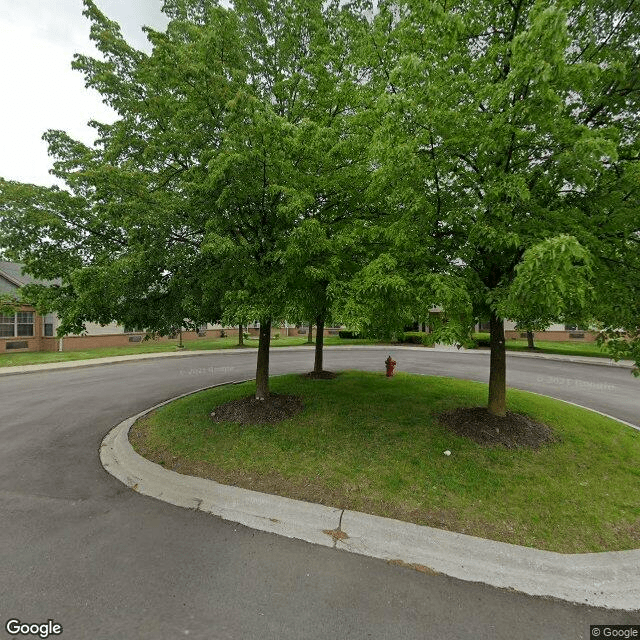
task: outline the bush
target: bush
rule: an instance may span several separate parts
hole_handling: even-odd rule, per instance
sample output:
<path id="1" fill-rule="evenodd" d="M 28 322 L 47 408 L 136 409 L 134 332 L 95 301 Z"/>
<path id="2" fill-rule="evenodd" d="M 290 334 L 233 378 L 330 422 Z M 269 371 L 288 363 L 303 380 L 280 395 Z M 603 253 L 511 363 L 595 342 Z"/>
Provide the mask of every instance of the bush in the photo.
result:
<path id="1" fill-rule="evenodd" d="M 425 345 L 430 344 L 429 338 L 430 334 L 423 332 L 405 332 L 398 334 L 397 339 L 398 343 L 415 344 L 421 344 Z"/>
<path id="2" fill-rule="evenodd" d="M 280 338 L 280 334 L 279 333 L 275 333 L 273 336 L 273 339 L 278 340 Z"/>
<path id="3" fill-rule="evenodd" d="M 435 343 L 435 339 L 434 334 L 430 333 L 424 333 L 423 335 L 422 342 L 423 346 L 430 347 L 432 347 Z"/>
<path id="4" fill-rule="evenodd" d="M 470 346 L 466 348 L 490 347 L 490 337 L 488 333 L 475 333 L 472 337 Z"/>
<path id="5" fill-rule="evenodd" d="M 225 331 L 226 330 L 220 330 L 220 338 L 224 338 L 228 336 L 227 335 Z"/>
<path id="6" fill-rule="evenodd" d="M 338 333 L 339 337 L 345 339 L 359 339 L 362 337 L 360 333 L 348 330 L 340 330 Z"/>

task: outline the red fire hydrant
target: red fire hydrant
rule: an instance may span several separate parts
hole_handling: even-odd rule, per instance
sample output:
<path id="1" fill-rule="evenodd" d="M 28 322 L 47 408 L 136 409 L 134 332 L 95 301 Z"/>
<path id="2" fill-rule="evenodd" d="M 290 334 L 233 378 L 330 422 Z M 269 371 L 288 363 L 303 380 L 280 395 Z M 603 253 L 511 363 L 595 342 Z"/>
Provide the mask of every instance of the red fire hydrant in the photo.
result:
<path id="1" fill-rule="evenodd" d="M 391 378 L 394 374 L 394 369 L 396 365 L 396 361 L 392 359 L 390 355 L 389 355 L 387 359 L 385 360 L 386 370 L 386 376 Z"/>

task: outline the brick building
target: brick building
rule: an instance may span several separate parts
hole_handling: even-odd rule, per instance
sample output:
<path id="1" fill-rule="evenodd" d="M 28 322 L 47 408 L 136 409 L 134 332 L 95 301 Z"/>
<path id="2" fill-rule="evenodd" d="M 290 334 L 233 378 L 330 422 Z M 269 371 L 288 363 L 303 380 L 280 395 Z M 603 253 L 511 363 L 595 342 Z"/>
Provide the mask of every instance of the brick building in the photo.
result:
<path id="1" fill-rule="evenodd" d="M 23 304 L 18 307 L 17 313 L 8 315 L 0 315 L 0 353 L 7 351 L 40 351 L 55 350 L 55 320 L 52 315 L 40 316 L 33 307 L 27 304 Z M 0 292 L 18 299 L 19 290 L 24 285 L 38 282 L 31 277 L 22 273 L 21 265 L 15 263 L 0 261 Z"/>
<path id="2" fill-rule="evenodd" d="M 17 313 L 9 315 L 0 315 L 0 353 L 31 351 L 75 351 L 103 347 L 126 346 L 142 342 L 146 334 L 139 329 L 125 327 L 116 323 L 101 325 L 94 323 L 85 323 L 86 331 L 81 335 L 67 335 L 62 338 L 56 337 L 59 319 L 53 314 L 41 317 L 32 305 L 21 304 Z M 0 293 L 7 293 L 18 299 L 20 288 L 27 284 L 43 282 L 22 273 L 22 264 L 0 261 Z M 208 324 L 196 332 L 184 331 L 181 338 L 185 341 L 201 339 L 207 337 L 220 337 L 221 333 L 230 336 L 237 336 L 239 327 L 226 327 L 216 324 Z M 306 327 L 285 326 L 274 327 L 271 334 L 283 336 L 306 335 Z M 245 328 L 248 333 L 255 336 L 259 333 L 259 323 L 254 323 Z M 337 335 L 338 328 L 325 328 L 325 335 Z M 177 338 L 163 337 L 156 340 L 177 342 Z"/>
<path id="3" fill-rule="evenodd" d="M 534 340 L 560 341 L 593 342 L 597 339 L 598 332 L 573 325 L 561 324 L 552 324 L 543 331 L 538 331 L 534 332 Z M 526 331 L 517 328 L 517 324 L 509 320 L 505 320 L 505 335 L 506 339 L 511 339 L 526 338 Z M 483 332 L 489 332 L 489 321 L 481 322 L 476 325 L 476 331 Z"/>

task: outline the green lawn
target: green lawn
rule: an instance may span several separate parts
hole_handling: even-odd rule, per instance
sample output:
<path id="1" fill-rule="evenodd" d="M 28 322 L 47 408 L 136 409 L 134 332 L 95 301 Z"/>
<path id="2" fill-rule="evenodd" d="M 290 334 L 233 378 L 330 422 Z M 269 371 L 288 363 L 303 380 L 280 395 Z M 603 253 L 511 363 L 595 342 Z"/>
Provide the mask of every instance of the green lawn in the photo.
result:
<path id="1" fill-rule="evenodd" d="M 0 354 L 0 367 L 50 363 L 145 353 L 166 352 L 177 351 L 177 340 L 159 342 L 151 340 L 129 346 L 100 348 L 81 351 L 8 353 Z M 607 352 L 593 343 L 536 341 L 536 352 L 566 355 L 595 356 L 609 358 Z M 205 350 L 237 348 L 237 337 L 229 338 L 216 338 L 206 337 L 184 342 L 185 350 Z M 378 341 L 371 339 L 343 339 L 337 337 L 325 337 L 324 343 L 328 346 L 345 345 L 382 344 Z M 307 337 L 283 337 L 271 341 L 271 347 L 302 346 L 307 344 Z M 508 340 L 506 344 L 508 350 L 528 351 L 526 340 Z M 245 348 L 257 348 L 258 342 L 257 337 L 245 341 Z M 488 338 L 488 334 L 475 334 L 475 337 Z"/>
<path id="2" fill-rule="evenodd" d="M 595 342 L 565 341 L 556 341 L 534 340 L 535 349 L 533 351 L 529 350 L 527 340 L 525 339 L 506 339 L 506 350 L 522 351 L 536 353 L 544 353 L 577 356 L 599 357 L 610 358 L 609 354 L 605 348 L 601 347 Z M 478 334 L 474 334 L 474 338 L 489 340 L 489 334 L 483 333 Z"/>
<path id="3" fill-rule="evenodd" d="M 147 353 L 166 352 L 173 352 L 177 350 L 177 340 L 161 341 L 151 340 L 129 346 L 89 349 L 82 351 L 56 352 L 38 352 L 6 353 L 0 354 L 0 367 L 50 363 Z M 221 338 L 204 337 L 184 342 L 185 350 L 209 350 L 238 348 L 237 337 Z M 294 346 L 307 345 L 307 337 L 282 337 L 271 341 L 271 347 Z M 375 340 L 353 339 L 344 340 L 338 337 L 325 337 L 324 344 L 329 345 L 339 345 L 376 344 Z M 258 344 L 257 337 L 245 340 L 245 348 L 257 348 Z"/>
<path id="4" fill-rule="evenodd" d="M 598 346 L 595 342 L 586 343 L 567 341 L 548 341 L 540 340 L 535 342 L 535 348 L 532 352 L 539 352 L 553 354 L 585 356 L 611 358 L 606 349 Z M 525 340 L 506 340 L 506 349 L 513 350 L 530 351 Z"/>
<path id="5" fill-rule="evenodd" d="M 640 433 L 610 419 L 564 403 L 517 390 L 508 391 L 508 407 L 550 425 L 562 441 L 536 450 L 509 450 L 501 447 L 485 448 L 449 432 L 433 416 L 452 407 L 485 405 L 487 385 L 453 379 L 400 374 L 390 379 L 381 374 L 345 371 L 334 380 L 310 380 L 294 375 L 272 378 L 272 391 L 303 396 L 305 408 L 302 414 L 274 426 L 243 426 L 231 423 L 213 424 L 208 415 L 216 405 L 252 393 L 253 383 L 221 387 L 196 394 L 166 406 L 135 425 L 130 438 L 140 453 L 182 473 L 211 477 L 221 482 L 310 501 L 377 514 L 507 542 L 562 552 L 585 552 L 640 548 Z"/>

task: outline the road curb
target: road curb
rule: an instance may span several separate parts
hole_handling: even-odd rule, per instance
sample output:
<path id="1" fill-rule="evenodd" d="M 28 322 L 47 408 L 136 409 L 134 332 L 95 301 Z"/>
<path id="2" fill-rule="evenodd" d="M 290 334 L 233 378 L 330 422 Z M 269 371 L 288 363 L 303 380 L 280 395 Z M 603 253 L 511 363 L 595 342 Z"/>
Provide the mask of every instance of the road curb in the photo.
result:
<path id="1" fill-rule="evenodd" d="M 413 567 L 428 572 L 440 573 L 460 579 L 518 591 L 529 595 L 552 597 L 578 604 L 629 611 L 640 610 L 640 550 L 579 554 L 562 554 L 498 542 L 347 510 L 343 510 L 220 484 L 211 480 L 182 475 L 151 462 L 135 452 L 128 439 L 128 432 L 135 421 L 152 411 L 175 400 L 212 387 L 208 386 L 167 400 L 121 422 L 106 435 L 100 447 L 100 459 L 105 470 L 136 492 L 185 508 L 196 509 L 251 528 Z"/>
<path id="2" fill-rule="evenodd" d="M 236 355 L 242 353 L 252 353 L 244 349 L 221 349 L 214 350 L 167 352 L 139 354 L 82 360 L 73 360 L 64 362 L 6 367 L 0 367 L 0 376 L 38 373 L 52 371 L 63 371 L 71 369 L 103 366 L 111 364 L 118 364 L 135 363 L 141 361 L 168 358 L 183 358 L 195 356 L 207 356 L 215 353 Z"/>
<path id="3" fill-rule="evenodd" d="M 0 376 L 27 374 L 83 368 L 164 358 L 180 358 L 210 356 L 216 354 L 225 354 L 258 353 L 247 349 L 221 349 L 215 350 L 186 351 L 139 354 L 82 360 L 75 360 L 56 363 L 4 367 L 0 367 Z M 630 361 L 623 361 L 617 362 L 594 357 L 564 356 L 553 354 L 535 354 L 507 351 L 507 357 L 534 358 L 590 365 L 634 369 L 634 364 Z M 466 350 L 427 348 L 419 346 L 391 345 L 337 345 L 324 347 L 328 350 L 376 349 L 384 351 L 397 350 L 406 350 L 432 352 L 443 352 L 457 354 L 489 355 L 489 350 Z M 313 351 L 313 346 L 300 345 L 289 347 L 274 347 L 274 349 L 285 351 Z"/>
<path id="4" fill-rule="evenodd" d="M 103 467 L 112 475 L 129 487 L 138 492 L 181 507 L 199 510 L 256 529 L 327 546 L 334 546 L 333 536 L 324 532 L 339 528 L 341 510 L 324 506 L 220 484 L 211 480 L 178 474 L 148 460 L 135 452 L 128 439 L 128 432 L 135 421 L 149 413 L 173 401 L 214 387 L 245 382 L 244 380 L 209 386 L 173 398 L 148 409 L 119 423 L 103 440 L 100 449 L 100 457 Z"/>

